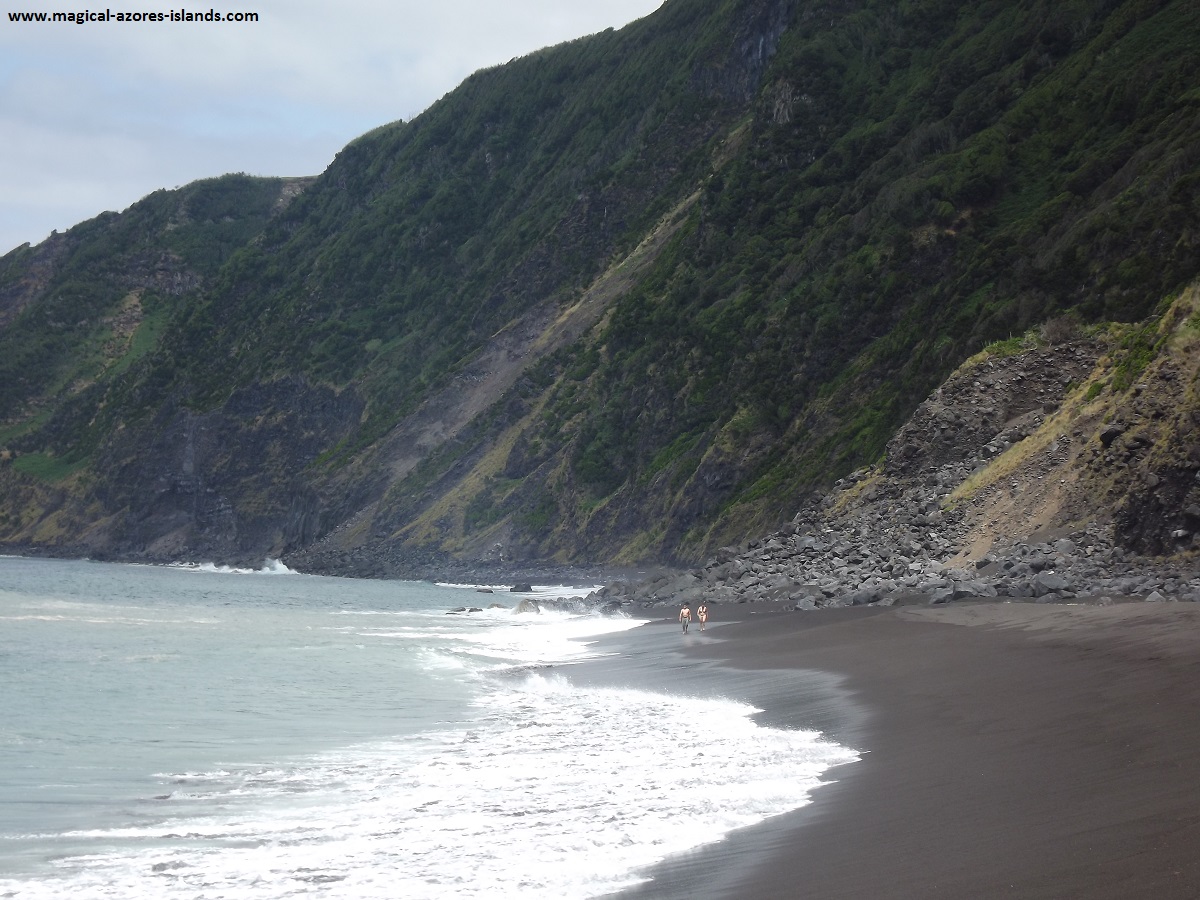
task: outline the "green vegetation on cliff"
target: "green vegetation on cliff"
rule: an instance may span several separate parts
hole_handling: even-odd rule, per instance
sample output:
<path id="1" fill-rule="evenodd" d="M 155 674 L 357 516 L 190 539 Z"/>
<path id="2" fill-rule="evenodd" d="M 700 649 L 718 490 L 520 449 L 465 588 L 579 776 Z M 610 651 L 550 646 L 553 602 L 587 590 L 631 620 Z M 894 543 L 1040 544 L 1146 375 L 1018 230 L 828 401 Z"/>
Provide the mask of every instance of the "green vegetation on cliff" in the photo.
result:
<path id="1" fill-rule="evenodd" d="M 287 205 L 282 182 L 230 177 L 153 195 L 120 216 L 106 215 L 0 261 L 0 415 L 5 443 L 19 453 L 94 465 L 79 505 L 98 500 L 115 523 L 105 539 L 116 553 L 148 552 L 169 525 L 176 550 L 204 545 L 233 552 L 310 550 L 314 566 L 368 552 L 397 562 L 426 551 L 566 560 L 689 559 L 788 517 L 803 494 L 880 455 L 895 428 L 937 383 L 977 349 L 1070 310 L 1083 322 L 1139 320 L 1200 271 L 1200 10 L 1179 0 L 1003 0 L 971 6 L 942 1 L 823 3 L 800 0 L 671 0 L 646 19 L 477 73 L 415 120 L 384 126 L 358 139 Z M 219 477 L 195 456 L 195 423 L 238 423 L 239 441 L 290 412 L 271 406 L 282 395 L 301 403 L 305 450 L 261 473 Z M 189 479 L 188 498 L 216 490 L 231 511 L 206 526 L 182 499 L 169 515 L 137 491 L 138 479 L 168 486 L 176 469 Z M 26 461 L 2 474 L 34 480 L 56 468 Z M 242 523 L 257 509 L 278 510 L 278 521 L 248 530 Z M 161 453 L 139 468 L 134 459 L 159 440 Z M 28 516 L 21 523 L 0 538 L 29 539 Z M 256 389 L 290 378 L 287 392 Z"/>

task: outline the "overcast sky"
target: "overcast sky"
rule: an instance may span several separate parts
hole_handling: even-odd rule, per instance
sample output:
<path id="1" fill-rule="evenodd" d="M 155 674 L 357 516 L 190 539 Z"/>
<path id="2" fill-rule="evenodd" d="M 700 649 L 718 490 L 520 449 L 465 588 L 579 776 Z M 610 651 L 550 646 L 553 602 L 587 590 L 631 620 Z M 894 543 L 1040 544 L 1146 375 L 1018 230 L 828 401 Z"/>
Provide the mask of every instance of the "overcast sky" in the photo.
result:
<path id="1" fill-rule="evenodd" d="M 475 71 L 565 40 L 628 23 L 653 11 L 662 0 L 507 0 L 343 0 L 336 4 L 311 0 L 208 0 L 192 6 L 173 0 L 151 7 L 146 0 L 100 0 L 72 5 L 70 0 L 4 0 L 0 23 L 0 256 L 26 241 L 37 244 L 54 229 L 64 230 L 103 211 L 123 209 L 154 190 L 233 171 L 265 176 L 319 174 L 349 140 L 383 123 L 412 118 Z M 249 23 L 128 22 L 46 23 L 12 22 L 10 13 L 104 11 L 256 12 L 260 20 Z"/>

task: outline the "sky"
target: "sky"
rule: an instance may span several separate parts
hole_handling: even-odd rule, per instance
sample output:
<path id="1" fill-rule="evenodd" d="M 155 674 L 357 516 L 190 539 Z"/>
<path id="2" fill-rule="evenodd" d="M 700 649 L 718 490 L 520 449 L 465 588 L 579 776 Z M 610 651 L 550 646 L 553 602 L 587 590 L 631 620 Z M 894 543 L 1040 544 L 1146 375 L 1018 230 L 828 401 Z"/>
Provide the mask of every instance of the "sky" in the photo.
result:
<path id="1" fill-rule="evenodd" d="M 188 7 L 182 0 L 90 0 L 4 0 L 0 13 L 0 256 L 25 242 L 34 243 L 107 210 L 121 211 L 151 192 L 230 172 L 275 176 L 317 175 L 350 140 L 384 123 L 414 117 L 475 71 L 563 41 L 623 25 L 656 9 L 663 0 L 506 0 L 341 0 L 337 3 L 308 0 L 206 0 Z M 103 13 L 139 12 L 257 13 L 257 22 L 116 21 L 48 22 L 12 21 L 12 13 Z"/>

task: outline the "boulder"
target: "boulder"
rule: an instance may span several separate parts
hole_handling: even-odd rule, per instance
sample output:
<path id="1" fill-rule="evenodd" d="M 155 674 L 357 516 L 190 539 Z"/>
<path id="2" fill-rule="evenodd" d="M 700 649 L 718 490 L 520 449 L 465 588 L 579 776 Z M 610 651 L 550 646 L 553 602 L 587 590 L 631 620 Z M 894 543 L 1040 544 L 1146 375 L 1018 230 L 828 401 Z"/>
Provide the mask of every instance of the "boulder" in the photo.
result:
<path id="1" fill-rule="evenodd" d="M 996 588 L 989 584 L 981 581 L 956 581 L 952 587 L 954 600 L 968 599 L 984 597 L 994 597 L 998 595 Z"/>
<path id="2" fill-rule="evenodd" d="M 869 588 L 862 588 L 852 592 L 847 596 L 848 605 L 855 606 L 867 605 L 877 601 L 880 596 L 877 591 Z"/>
<path id="3" fill-rule="evenodd" d="M 936 605 L 951 602 L 954 598 L 954 591 L 952 587 L 942 587 L 934 590 L 930 595 L 929 604 Z"/>
<path id="4" fill-rule="evenodd" d="M 1048 594 L 1070 589 L 1070 583 L 1067 579 L 1056 573 L 1042 571 L 1034 578 L 1032 586 L 1035 597 L 1042 597 Z"/>
<path id="5" fill-rule="evenodd" d="M 1040 572 L 1051 565 L 1051 558 L 1040 552 L 1033 552 L 1026 560 L 1026 564 L 1033 572 Z"/>

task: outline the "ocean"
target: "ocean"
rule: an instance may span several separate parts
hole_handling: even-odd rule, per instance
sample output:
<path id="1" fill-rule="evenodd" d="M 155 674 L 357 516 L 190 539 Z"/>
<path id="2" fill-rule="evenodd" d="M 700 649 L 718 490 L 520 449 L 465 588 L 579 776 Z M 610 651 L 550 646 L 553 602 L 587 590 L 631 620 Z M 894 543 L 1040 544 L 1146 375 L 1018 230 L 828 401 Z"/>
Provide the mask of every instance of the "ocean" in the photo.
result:
<path id="1" fill-rule="evenodd" d="M 254 572 L 196 565 L 150 566 L 0 557 L 0 898 L 263 898 L 581 898 L 601 896 L 642 882 L 648 866 L 804 804 L 826 770 L 858 756 L 810 731 L 758 725 L 753 706 L 741 698 L 597 685 L 572 676 L 578 664 L 601 655 L 595 639 L 644 625 L 634 618 L 575 612 L 516 612 L 521 595 L 472 587 L 297 575 L 275 561 Z M 534 597 L 583 595 L 586 590 L 536 585 Z M 699 758 L 715 761 L 700 771 L 678 763 Z"/>

